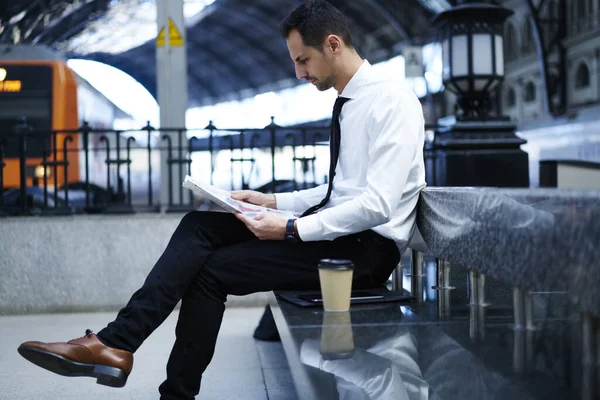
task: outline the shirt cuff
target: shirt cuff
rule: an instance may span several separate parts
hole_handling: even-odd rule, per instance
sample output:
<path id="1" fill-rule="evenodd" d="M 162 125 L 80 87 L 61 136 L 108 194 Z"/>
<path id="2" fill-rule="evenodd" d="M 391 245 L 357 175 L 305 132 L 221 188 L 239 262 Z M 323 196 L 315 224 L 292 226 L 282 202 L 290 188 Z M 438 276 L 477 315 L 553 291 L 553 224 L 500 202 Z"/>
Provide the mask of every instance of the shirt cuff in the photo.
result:
<path id="1" fill-rule="evenodd" d="M 298 235 L 302 241 L 308 242 L 313 241 L 317 241 L 324 240 L 321 225 L 320 217 L 316 213 L 308 216 L 297 219 L 297 227 Z"/>
<path id="2" fill-rule="evenodd" d="M 278 210 L 289 211 L 295 212 L 295 206 L 294 208 L 295 203 L 294 194 L 292 193 L 277 193 L 276 195 L 275 193 L 276 202 L 276 206 Z"/>

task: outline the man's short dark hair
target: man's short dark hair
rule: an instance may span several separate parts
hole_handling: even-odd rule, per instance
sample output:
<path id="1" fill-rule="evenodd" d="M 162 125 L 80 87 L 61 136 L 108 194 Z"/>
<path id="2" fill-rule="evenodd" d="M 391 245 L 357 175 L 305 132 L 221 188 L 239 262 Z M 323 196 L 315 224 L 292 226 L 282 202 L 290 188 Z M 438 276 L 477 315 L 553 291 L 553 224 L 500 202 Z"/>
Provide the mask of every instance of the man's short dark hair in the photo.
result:
<path id="1" fill-rule="evenodd" d="M 348 22 L 342 13 L 327 1 L 323 0 L 306 0 L 281 21 L 279 29 L 282 36 L 287 39 L 290 33 L 293 29 L 297 29 L 301 36 L 305 45 L 313 47 L 320 51 L 323 51 L 323 42 L 327 36 L 333 34 L 341 37 L 345 44 L 349 47 L 353 47 L 351 32 Z"/>

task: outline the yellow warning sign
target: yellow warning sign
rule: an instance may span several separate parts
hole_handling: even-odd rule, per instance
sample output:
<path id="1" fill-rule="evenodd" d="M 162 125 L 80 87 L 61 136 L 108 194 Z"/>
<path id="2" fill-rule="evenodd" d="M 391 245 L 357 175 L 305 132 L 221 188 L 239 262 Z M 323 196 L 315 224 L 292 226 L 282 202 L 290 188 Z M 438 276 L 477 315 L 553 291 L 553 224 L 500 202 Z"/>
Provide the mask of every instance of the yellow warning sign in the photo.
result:
<path id="1" fill-rule="evenodd" d="M 164 47 L 165 45 L 165 27 L 162 27 L 161 30 L 160 30 L 156 40 L 156 46 L 159 47 Z"/>
<path id="2" fill-rule="evenodd" d="M 168 17 L 168 35 L 169 43 L 170 47 L 179 47 L 183 46 L 184 42 L 183 36 L 171 17 Z M 166 30 L 164 26 L 160 30 L 156 40 L 156 47 L 164 47 L 166 40 Z"/>
<path id="3" fill-rule="evenodd" d="M 169 16 L 168 20 L 169 32 L 169 43 L 171 47 L 179 47 L 183 46 L 183 36 L 182 36 L 180 31 L 179 30 L 176 26 L 173 20 Z"/>

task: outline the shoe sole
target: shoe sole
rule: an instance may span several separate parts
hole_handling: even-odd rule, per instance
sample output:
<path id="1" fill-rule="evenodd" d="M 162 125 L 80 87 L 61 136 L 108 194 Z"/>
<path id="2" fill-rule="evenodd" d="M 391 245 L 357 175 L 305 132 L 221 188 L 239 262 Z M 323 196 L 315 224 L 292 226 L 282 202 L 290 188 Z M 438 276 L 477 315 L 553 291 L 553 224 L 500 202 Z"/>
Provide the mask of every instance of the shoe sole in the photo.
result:
<path id="1" fill-rule="evenodd" d="M 20 346 L 18 349 L 19 354 L 29 361 L 38 366 L 60 375 L 70 377 L 77 377 L 82 376 L 93 377 L 97 379 L 96 383 L 101 385 L 118 388 L 125 386 L 128 377 L 124 370 L 116 368 L 102 365 L 81 363 L 70 360 L 56 354 L 35 348 Z"/>

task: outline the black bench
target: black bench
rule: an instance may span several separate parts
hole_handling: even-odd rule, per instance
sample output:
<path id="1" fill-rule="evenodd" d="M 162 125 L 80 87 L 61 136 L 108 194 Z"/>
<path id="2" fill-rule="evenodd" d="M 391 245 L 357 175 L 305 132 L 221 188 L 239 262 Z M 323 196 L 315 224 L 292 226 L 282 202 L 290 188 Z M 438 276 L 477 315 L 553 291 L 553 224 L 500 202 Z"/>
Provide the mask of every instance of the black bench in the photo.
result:
<path id="1" fill-rule="evenodd" d="M 272 295 L 270 303 L 299 399 L 333 399 L 351 393 L 359 398 L 433 398 L 486 398 L 494 391 L 496 398 L 574 398 L 597 393 L 592 379 L 596 354 L 592 351 L 600 337 L 600 293 L 596 289 L 600 283 L 600 272 L 591 262 L 600 259 L 600 225 L 592 222 L 600 220 L 600 193 L 552 190 L 445 188 L 428 188 L 422 194 L 418 210 L 418 224 L 426 245 L 421 250 L 435 257 L 435 269 L 423 268 L 423 255 L 415 250 L 411 270 L 413 291 L 422 290 L 426 296 L 416 296 L 412 302 L 353 305 L 348 315 L 332 323 L 321 308 L 301 308 Z M 575 373 L 585 379 L 575 381 L 536 361 L 536 349 L 558 347 L 568 350 L 544 354 L 546 364 L 581 366 Z M 498 306 L 493 293 L 485 293 L 490 280 L 500 282 L 513 293 L 511 307 Z M 460 265 L 468 272 L 469 279 L 453 279 L 457 289 L 452 290 L 450 278 Z M 323 349 L 323 341 L 340 345 L 332 358 L 330 348 Z M 574 310 L 582 318 L 573 321 Z M 576 308 L 568 308 L 572 301 L 576 301 Z M 350 331 L 353 347 L 348 346 Z M 574 360 L 587 360 L 580 364 Z"/>

